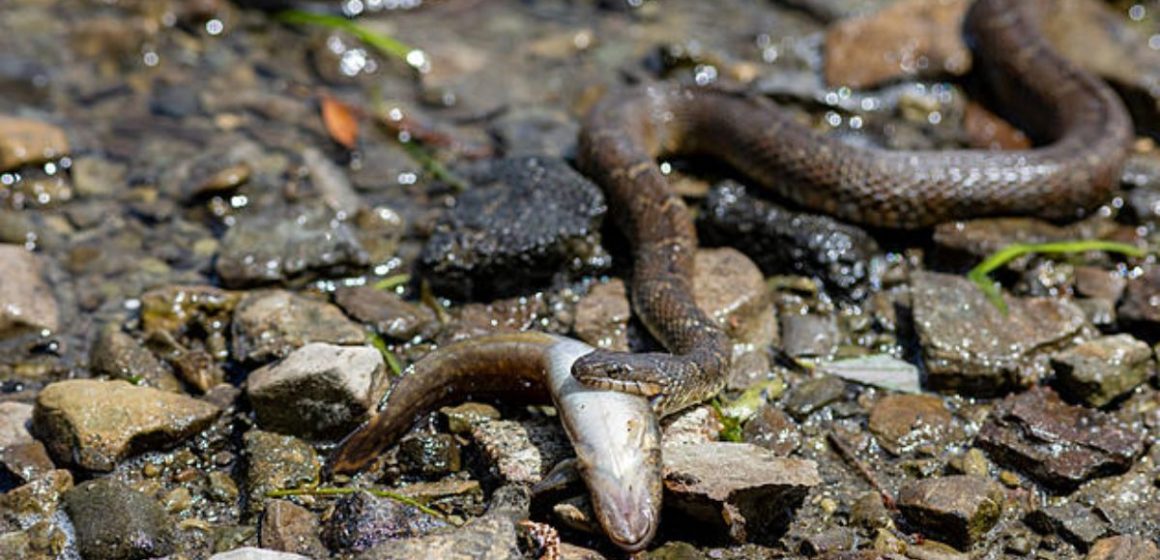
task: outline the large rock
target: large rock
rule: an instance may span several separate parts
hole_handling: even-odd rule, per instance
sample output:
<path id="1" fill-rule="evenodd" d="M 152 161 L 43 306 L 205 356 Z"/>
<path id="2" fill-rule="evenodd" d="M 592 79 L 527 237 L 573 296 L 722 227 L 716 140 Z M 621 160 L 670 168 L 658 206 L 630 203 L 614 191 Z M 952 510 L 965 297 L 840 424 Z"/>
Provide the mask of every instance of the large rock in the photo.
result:
<path id="1" fill-rule="evenodd" d="M 50 384 L 39 393 L 33 413 L 33 431 L 44 443 L 56 461 L 96 471 L 111 471 L 119 461 L 135 453 L 173 445 L 206 428 L 221 412 L 214 404 L 181 395 L 146 387 L 135 386 L 123 381 L 69 380 Z"/>
<path id="2" fill-rule="evenodd" d="M 997 484 L 986 479 L 965 475 L 954 475 L 915 481 L 904 486 L 899 493 L 898 504 L 901 511 L 911 522 L 923 529 L 926 534 L 950 542 L 962 548 L 966 548 L 979 541 L 999 521 L 1004 500 L 1003 491 Z"/>
<path id="3" fill-rule="evenodd" d="M 111 478 L 102 478 L 80 484 L 64 494 L 64 505 L 76 529 L 78 547 L 85 558 L 96 558 L 111 560 L 134 560 L 166 556 L 174 551 L 173 521 L 157 501 Z"/>
<path id="4" fill-rule="evenodd" d="M 43 278 L 42 264 L 37 256 L 18 245 L 0 244 L 0 263 L 4 263 L 4 272 L 0 276 L 0 338 L 30 330 L 41 330 L 56 331 L 58 327 L 58 306 L 51 289 Z"/>

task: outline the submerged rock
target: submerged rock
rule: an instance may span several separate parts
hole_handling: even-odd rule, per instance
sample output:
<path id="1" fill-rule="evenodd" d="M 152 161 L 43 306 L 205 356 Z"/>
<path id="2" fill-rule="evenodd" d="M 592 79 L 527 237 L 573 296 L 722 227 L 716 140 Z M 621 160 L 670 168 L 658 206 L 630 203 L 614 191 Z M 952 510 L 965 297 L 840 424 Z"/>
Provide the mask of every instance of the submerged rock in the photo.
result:
<path id="1" fill-rule="evenodd" d="M 606 258 L 600 245 L 600 228 L 606 209 L 600 190 L 561 160 L 537 157 L 524 157 L 497 161 L 472 179 L 477 186 L 459 195 L 456 205 L 445 216 L 423 250 L 420 261 L 424 276 L 437 291 L 458 297 L 486 299 L 527 292 L 530 286 L 542 283 L 559 272 L 589 270 L 603 266 Z"/>
<path id="2" fill-rule="evenodd" d="M 83 557 L 113 560 L 134 560 L 166 556 L 174 551 L 173 521 L 157 501 L 112 478 L 103 478 L 80 484 L 64 494 L 64 505 L 76 529 L 78 547 Z"/>
<path id="3" fill-rule="evenodd" d="M 899 491 L 898 504 L 900 509 L 910 522 L 921 528 L 931 536 L 950 542 L 964 549 L 980 541 L 987 532 L 996 525 L 1002 513 L 1004 498 L 1002 488 L 996 483 L 986 479 L 965 475 L 954 475 L 938 478 L 926 479 L 908 483 Z"/>

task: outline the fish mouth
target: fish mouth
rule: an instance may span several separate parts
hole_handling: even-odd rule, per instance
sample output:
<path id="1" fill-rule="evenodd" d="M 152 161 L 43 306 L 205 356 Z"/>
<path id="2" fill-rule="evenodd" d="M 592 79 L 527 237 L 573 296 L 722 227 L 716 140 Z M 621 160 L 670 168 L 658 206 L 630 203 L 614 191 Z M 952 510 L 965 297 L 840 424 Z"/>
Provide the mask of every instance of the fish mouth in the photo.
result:
<path id="1" fill-rule="evenodd" d="M 660 505 L 658 493 L 647 480 L 626 481 L 617 477 L 596 476 L 589 478 L 590 490 L 597 518 L 611 542 L 626 552 L 636 552 L 644 549 L 654 537 L 658 527 Z"/>

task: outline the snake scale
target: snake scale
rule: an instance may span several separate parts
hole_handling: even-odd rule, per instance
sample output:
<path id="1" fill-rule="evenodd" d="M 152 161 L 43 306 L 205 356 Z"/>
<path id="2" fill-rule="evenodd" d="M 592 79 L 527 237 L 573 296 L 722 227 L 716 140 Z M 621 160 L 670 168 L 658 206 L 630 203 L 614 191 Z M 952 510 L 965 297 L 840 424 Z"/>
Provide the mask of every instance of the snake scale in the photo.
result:
<path id="1" fill-rule="evenodd" d="M 655 159 L 662 155 L 704 154 L 722 160 L 780 196 L 803 207 L 867 226 L 903 229 L 921 228 L 951 220 L 996 215 L 1032 215 L 1057 220 L 1076 219 L 1108 199 L 1116 186 L 1133 137 L 1132 122 L 1118 97 L 1105 83 L 1055 53 L 1037 28 L 1035 2 L 1024 0 L 976 0 L 969 9 L 963 26 L 978 68 L 987 79 L 999 103 L 1040 145 L 1020 151 L 894 151 L 850 146 L 811 130 L 771 103 L 709 89 L 670 85 L 648 86 L 605 97 L 590 114 L 580 133 L 579 167 L 605 190 L 614 218 L 631 243 L 634 262 L 631 298 L 636 312 L 656 338 L 673 354 L 597 351 L 574 363 L 572 374 L 590 386 L 628 391 L 651 397 L 655 409 L 663 415 L 707 399 L 722 388 L 730 365 L 730 348 L 723 330 L 696 306 L 692 292 L 693 261 L 697 240 L 691 216 L 681 198 L 670 188 Z"/>

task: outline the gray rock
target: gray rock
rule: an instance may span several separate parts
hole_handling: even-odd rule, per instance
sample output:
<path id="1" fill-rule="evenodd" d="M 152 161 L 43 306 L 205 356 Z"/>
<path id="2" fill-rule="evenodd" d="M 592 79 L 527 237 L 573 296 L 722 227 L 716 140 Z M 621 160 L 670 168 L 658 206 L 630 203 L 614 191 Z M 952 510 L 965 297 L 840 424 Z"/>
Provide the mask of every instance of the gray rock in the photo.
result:
<path id="1" fill-rule="evenodd" d="M 321 558 L 329 554 L 319 538 L 320 530 L 318 519 L 310 511 L 287 500 L 269 500 L 263 513 L 259 531 L 259 542 L 262 548 L 290 553 L 299 554 L 309 558 Z"/>
<path id="2" fill-rule="evenodd" d="M 42 276 L 43 272 L 39 257 L 18 245 L 0 244 L 0 262 L 4 263 L 4 273 L 0 275 L 0 339 L 29 331 L 38 331 L 45 330 L 54 332 L 58 330 L 59 313 L 56 300 L 51 289 Z"/>
<path id="3" fill-rule="evenodd" d="M 1131 535 L 1119 535 L 1099 540 L 1090 550 L 1085 560 L 1154 560 L 1160 557 L 1160 548 L 1152 541 L 1143 536 Z"/>
<path id="4" fill-rule="evenodd" d="M 796 419 L 800 420 L 831 403 L 841 400 L 845 397 L 846 382 L 837 377 L 827 375 L 807 380 L 792 388 L 788 393 L 782 403 L 783 409 Z"/>
<path id="5" fill-rule="evenodd" d="M 1009 312 L 1005 315 L 989 301 L 978 287 L 964 277 L 917 271 L 912 277 L 911 289 L 914 324 L 921 344 L 930 386 L 940 389 L 953 389 L 976 395 L 994 394 L 1009 388 L 1030 383 L 1042 377 L 1047 366 L 1044 352 L 1078 333 L 1085 324 L 1084 312 L 1072 303 L 1055 298 L 1007 298 Z"/>
<path id="6" fill-rule="evenodd" d="M 1021 470 L 1044 484 L 1054 488 L 1071 489 L 1088 479 L 1127 470 L 1142 451 L 1142 435 L 1110 415 L 1082 407 L 1067 405 L 1051 389 L 1038 387 L 1023 393 L 1012 395 L 1000 401 L 979 431 L 976 444 L 988 452 L 994 461 L 1004 467 Z"/>
<path id="7" fill-rule="evenodd" d="M 33 410 L 33 405 L 11 401 L 0 402 L 0 448 L 33 441 L 33 437 L 29 432 L 28 427 L 31 422 Z"/>
<path id="8" fill-rule="evenodd" d="M 1160 453 L 1154 444 L 1149 459 L 1138 460 L 1132 470 L 1125 474 L 1092 480 L 1080 487 L 1071 498 L 1078 502 L 1091 506 L 1092 510 L 1109 523 L 1112 533 L 1125 534 L 1151 535 L 1160 534 L 1160 487 L 1156 483 L 1155 462 Z"/>
<path id="9" fill-rule="evenodd" d="M 439 558 L 449 560 L 475 560 L 479 559 L 516 560 L 525 558 L 519 549 L 515 524 L 511 518 L 505 515 L 489 515 L 473 520 L 461 527 L 425 536 L 387 541 L 355 556 L 356 560 L 410 560 L 416 558 Z"/>
<path id="10" fill-rule="evenodd" d="M 391 339 L 405 341 L 417 336 L 429 337 L 438 329 L 436 315 L 430 308 L 405 301 L 395 293 L 366 286 L 337 289 L 335 293 L 335 303 L 354 319 L 366 325 L 373 327 L 376 332 Z"/>
<path id="11" fill-rule="evenodd" d="M 380 498 L 365 492 L 361 492 L 343 498 L 336 504 L 334 512 L 327 520 L 322 532 L 322 539 L 331 549 L 347 553 L 360 553 L 388 541 L 420 536 L 448 526 L 446 522 L 430 515 L 413 506 L 389 498 Z"/>
<path id="12" fill-rule="evenodd" d="M 174 551 L 173 521 L 157 501 L 111 478 L 103 478 L 80 484 L 64 494 L 64 505 L 76 529 L 78 547 L 83 557 L 113 560 L 133 560 L 166 556 Z"/>
<path id="13" fill-rule="evenodd" d="M 799 506 L 809 490 L 823 482 L 813 461 L 778 457 L 770 451 L 751 444 L 714 442 L 704 444 L 669 446 L 664 449 L 664 464 L 665 508 L 684 521 L 697 524 L 699 534 L 715 540 L 774 542 L 793 510 Z"/>
<path id="14" fill-rule="evenodd" d="M 1058 506 L 1046 506 L 1030 512 L 1024 518 L 1026 523 L 1038 531 L 1049 534 L 1053 532 L 1082 550 L 1087 550 L 1101 537 L 1108 533 L 1108 524 L 1089 508 L 1077 502 L 1070 501 Z"/>
<path id="15" fill-rule="evenodd" d="M 1160 266 L 1154 266 L 1145 270 L 1144 274 L 1129 280 L 1124 296 L 1117 309 L 1120 318 L 1131 325 L 1154 329 L 1160 326 L 1160 298 L 1155 297 L 1160 291 Z"/>
<path id="16" fill-rule="evenodd" d="M 265 214 L 242 219 L 224 235 L 215 269 L 226 287 L 247 287 L 275 283 L 305 282 L 315 278 L 347 274 L 366 268 L 369 258 L 351 228 L 328 212 L 305 210 L 300 215 L 287 218 Z"/>
<path id="17" fill-rule="evenodd" d="M 120 460 L 137 453 L 173 445 L 205 429 L 222 411 L 215 405 L 183 395 L 146 387 L 138 387 L 123 381 L 104 381 L 83 379 L 62 381 L 50 384 L 39 393 L 33 413 L 32 430 L 44 443 L 55 460 L 61 463 L 99 471 L 111 471 Z"/>
<path id="18" fill-rule="evenodd" d="M 371 346 L 339 346 L 323 343 L 310 343 L 294 351 L 282 360 L 262 367 L 251 373 L 247 382 L 247 392 L 261 428 L 311 439 L 340 437 L 366 419 L 387 388 L 386 367 L 381 353 Z"/>
<path id="19" fill-rule="evenodd" d="M 117 325 L 109 324 L 101 328 L 90 350 L 89 367 L 94 374 L 127 381 L 137 385 L 143 385 L 173 392 L 179 392 L 183 389 L 180 382 L 174 375 L 161 361 L 129 334 L 124 333 Z"/>
<path id="20" fill-rule="evenodd" d="M 978 542 L 998 521 L 1002 513 L 1004 498 L 1002 488 L 991 480 L 965 475 L 953 475 L 937 478 L 919 480 L 907 484 L 899 491 L 898 506 L 907 519 L 932 536 L 953 543 L 957 546 L 965 549 Z"/>
<path id="21" fill-rule="evenodd" d="M 535 157 L 499 160 L 472 178 L 474 187 L 460 194 L 456 204 L 442 219 L 424 247 L 420 260 L 424 276 L 437 291 L 462 298 L 492 299 L 527 292 L 532 286 L 543 283 L 559 272 L 593 270 L 606 265 L 607 257 L 600 245 L 600 228 L 606 208 L 600 190 L 561 160 Z"/>
<path id="22" fill-rule="evenodd" d="M 312 184 L 329 208 L 342 216 L 351 217 L 355 215 L 362 205 L 361 199 L 343 169 L 329 159 L 317 148 L 309 147 L 302 151 L 301 155 L 304 163 L 310 174 Z"/>
<path id="23" fill-rule="evenodd" d="M 73 165 L 71 169 L 73 184 L 79 197 L 111 196 L 126 187 L 125 180 L 128 168 L 123 164 L 94 156 L 79 156 L 73 159 Z"/>
<path id="24" fill-rule="evenodd" d="M 765 402 L 758 410 L 755 416 L 746 423 L 743 429 L 742 435 L 745 442 L 761 446 L 780 456 L 787 456 L 794 451 L 801 445 L 802 437 L 801 431 L 797 424 L 781 408 Z"/>
<path id="25" fill-rule="evenodd" d="M 840 339 L 840 333 L 833 317 L 828 315 L 806 314 L 807 315 L 783 314 L 780 318 L 783 350 L 792 357 L 830 357 L 836 349 Z"/>
<path id="26" fill-rule="evenodd" d="M 229 551 L 215 554 L 208 559 L 211 560 L 309 560 L 312 558 L 322 558 L 326 556 L 306 556 L 294 553 L 251 547 L 243 547 Z"/>
<path id="27" fill-rule="evenodd" d="M 920 394 L 916 395 L 888 395 L 878 400 L 871 410 L 868 422 L 869 429 L 876 437 L 880 445 L 894 455 L 917 453 L 927 456 L 939 456 L 957 435 L 961 435 L 954 425 L 952 415 L 941 398 L 933 395 Z"/>
<path id="28" fill-rule="evenodd" d="M 248 181 L 263 154 L 261 146 L 247 139 L 224 135 L 221 139 L 194 157 L 182 160 L 167 169 L 162 179 L 162 187 L 174 197 L 187 202 L 192 202 L 213 196 L 226 196 Z"/>
<path id="29" fill-rule="evenodd" d="M 710 406 L 702 404 L 694 406 L 671 415 L 662 420 L 662 446 L 707 443 L 720 439 L 720 433 L 724 428 L 716 411 Z"/>
<path id="30" fill-rule="evenodd" d="M 365 343 L 366 333 L 358 324 L 351 321 L 336 307 L 328 303 L 303 297 L 287 291 L 276 290 L 251 292 L 244 297 L 235 310 L 232 326 L 233 336 L 232 344 L 234 358 L 243 362 L 260 363 L 287 356 L 295 349 L 312 342 L 321 342 L 339 345 L 355 345 Z"/>
<path id="31" fill-rule="evenodd" d="M 312 447 L 305 442 L 293 437 L 280 435 L 255 429 L 246 433 L 244 437 L 245 452 L 248 458 L 245 482 L 248 490 L 248 501 L 249 511 L 255 514 L 263 510 L 268 499 L 266 495 L 269 491 L 296 488 L 306 484 L 317 482 L 321 471 L 321 461 Z"/>
<path id="32" fill-rule="evenodd" d="M 520 422 L 503 420 L 478 423 L 471 427 L 471 438 L 479 448 L 490 468 L 490 473 L 504 483 L 519 483 L 536 484 L 557 463 L 573 455 L 572 448 L 559 422 L 537 419 Z"/>
<path id="33" fill-rule="evenodd" d="M 578 338 L 596 348 L 619 351 L 625 351 L 629 349 L 627 332 L 631 311 L 626 288 L 622 280 L 614 278 L 606 282 L 594 284 L 586 295 L 581 298 L 576 304 L 574 330 Z"/>
<path id="34" fill-rule="evenodd" d="M 1151 347 L 1127 334 L 1098 337 L 1052 356 L 1051 363 L 1058 377 L 1058 386 L 1061 392 L 1073 399 L 1081 401 L 1091 407 L 1101 407 L 1132 390 L 1146 380 L 1154 370 Z"/>
<path id="35" fill-rule="evenodd" d="M 557 158 L 569 158 L 575 155 L 577 141 L 580 125 L 565 113 L 554 109 L 541 107 L 521 107 L 517 106 L 508 111 L 502 116 L 491 123 L 490 130 L 498 139 L 508 157 L 540 155 Z"/>

